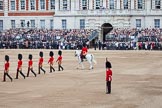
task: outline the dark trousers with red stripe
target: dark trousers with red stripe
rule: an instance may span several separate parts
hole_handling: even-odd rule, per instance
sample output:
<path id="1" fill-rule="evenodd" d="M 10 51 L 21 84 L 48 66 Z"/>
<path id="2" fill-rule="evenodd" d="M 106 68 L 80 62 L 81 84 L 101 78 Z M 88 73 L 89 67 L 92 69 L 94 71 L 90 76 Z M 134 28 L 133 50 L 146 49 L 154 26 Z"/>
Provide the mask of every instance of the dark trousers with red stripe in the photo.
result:
<path id="1" fill-rule="evenodd" d="M 18 79 L 19 72 L 24 78 L 25 80 L 25 76 L 22 72 L 22 70 L 17 69 L 16 79 Z"/>
<path id="2" fill-rule="evenodd" d="M 106 81 L 106 93 L 109 94 L 111 93 L 111 81 Z"/>
<path id="3" fill-rule="evenodd" d="M 44 75 L 46 71 L 42 68 L 43 67 L 38 65 L 38 74 L 40 74 L 41 69 L 44 73 Z"/>
<path id="4" fill-rule="evenodd" d="M 51 65 L 50 66 L 50 73 L 52 73 L 52 70 L 55 71 L 54 67 Z"/>
<path id="5" fill-rule="evenodd" d="M 61 65 L 62 64 L 58 64 L 58 70 L 59 72 L 62 68 L 62 72 L 64 69 Z"/>
<path id="6" fill-rule="evenodd" d="M 28 67 L 27 77 L 29 77 L 29 72 L 31 71 L 35 76 L 36 78 L 36 74 L 33 70 L 33 68 Z"/>
<path id="7" fill-rule="evenodd" d="M 12 83 L 13 78 L 12 80 L 12 78 L 8 73 L 4 72 L 3 80 L 5 83 L 6 79 L 6 77 L 7 75 L 10 79 Z"/>

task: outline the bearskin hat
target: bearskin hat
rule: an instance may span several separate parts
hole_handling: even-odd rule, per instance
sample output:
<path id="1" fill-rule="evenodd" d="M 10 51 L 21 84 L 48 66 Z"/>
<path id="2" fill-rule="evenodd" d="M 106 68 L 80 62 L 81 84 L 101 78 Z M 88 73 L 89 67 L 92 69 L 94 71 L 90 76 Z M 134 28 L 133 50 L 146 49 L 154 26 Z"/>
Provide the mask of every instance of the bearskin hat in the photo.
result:
<path id="1" fill-rule="evenodd" d="M 18 54 L 18 59 L 21 60 L 22 60 L 22 54 Z"/>
<path id="2" fill-rule="evenodd" d="M 106 61 L 106 68 L 112 68 L 111 63 L 108 61 Z"/>
<path id="3" fill-rule="evenodd" d="M 51 51 L 50 51 L 49 56 L 51 56 L 51 57 L 55 54 Z"/>
<path id="4" fill-rule="evenodd" d="M 43 57 L 43 53 L 44 52 L 40 51 L 39 56 L 42 57 Z"/>
<path id="5" fill-rule="evenodd" d="M 33 55 L 29 54 L 29 59 L 32 60 L 32 56 Z"/>
<path id="6" fill-rule="evenodd" d="M 60 49 L 58 52 L 58 55 L 62 56 L 60 55 L 62 55 L 62 51 Z"/>
<path id="7" fill-rule="evenodd" d="M 5 61 L 9 62 L 7 61 L 9 61 L 9 56 L 7 55 L 5 55 Z"/>

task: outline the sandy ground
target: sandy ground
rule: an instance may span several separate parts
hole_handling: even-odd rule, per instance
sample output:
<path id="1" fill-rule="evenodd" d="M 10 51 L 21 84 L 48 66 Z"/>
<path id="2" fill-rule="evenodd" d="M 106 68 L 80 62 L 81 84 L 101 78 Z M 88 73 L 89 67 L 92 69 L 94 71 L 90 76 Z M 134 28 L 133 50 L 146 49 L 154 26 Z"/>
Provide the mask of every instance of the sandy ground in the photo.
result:
<path id="1" fill-rule="evenodd" d="M 37 74 L 38 70 L 37 67 L 39 56 L 39 50 L 23 50 L 0 50 L 0 63 L 1 71 L 0 75 L 1 79 L 0 86 L 0 108 L 162 108 L 162 52 L 158 51 L 107 51 L 109 50 L 101 51 L 97 50 L 95 51 L 92 49 L 88 52 L 94 54 L 97 64 L 95 65 L 93 70 L 89 70 L 89 65 L 85 61 L 85 70 L 77 69 L 77 59 L 74 55 L 74 50 L 67 51 L 63 49 L 63 63 L 64 71 L 57 71 L 57 62 L 55 65 L 56 72 L 52 73 L 49 73 L 49 67 L 47 63 L 49 56 L 49 50 L 43 50 L 44 54 L 44 67 L 47 72 L 45 75 L 43 72 L 35 78 L 31 72 L 29 77 L 24 80 L 22 76 L 19 76 L 19 79 L 15 79 L 11 82 L 7 77 L 7 82 L 2 82 L 4 61 L 4 55 L 8 54 L 10 57 L 10 74 L 14 79 L 16 74 L 17 60 L 17 54 L 22 52 L 23 56 L 23 73 L 27 74 L 27 69 L 28 55 L 33 53 L 34 70 Z M 111 61 L 113 73 L 112 90 L 112 94 L 105 94 L 105 60 L 106 56 Z M 53 50 L 55 54 L 55 58 L 57 58 L 57 50 Z"/>

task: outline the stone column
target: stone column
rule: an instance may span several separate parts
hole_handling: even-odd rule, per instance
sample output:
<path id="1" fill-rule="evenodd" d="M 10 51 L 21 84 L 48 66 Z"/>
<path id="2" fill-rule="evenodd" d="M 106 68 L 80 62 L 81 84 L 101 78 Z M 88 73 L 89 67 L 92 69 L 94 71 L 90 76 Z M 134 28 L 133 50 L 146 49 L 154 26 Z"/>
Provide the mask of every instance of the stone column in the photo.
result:
<path id="1" fill-rule="evenodd" d="M 118 11 L 120 8 L 120 0 L 115 0 L 115 6 Z"/>
<path id="2" fill-rule="evenodd" d="M 9 6 L 8 0 L 4 0 L 4 16 L 8 16 L 8 4 Z"/>
<path id="3" fill-rule="evenodd" d="M 89 5 L 89 10 L 92 10 L 93 8 L 93 2 L 95 1 L 91 0 L 87 0 L 88 3 L 89 1 L 88 5 L 89 3 L 88 7 Z"/>
<path id="4" fill-rule="evenodd" d="M 131 0 L 131 4 L 130 4 L 131 6 L 131 10 L 134 10 L 136 8 L 134 6 L 136 5 L 134 3 L 136 2 L 133 0 Z"/>
<path id="5" fill-rule="evenodd" d="M 103 0 L 103 7 L 106 8 L 107 7 L 106 4 L 106 0 Z"/>
<path id="6" fill-rule="evenodd" d="M 55 2 L 55 11 L 59 11 L 59 0 L 58 0 L 56 1 Z"/>

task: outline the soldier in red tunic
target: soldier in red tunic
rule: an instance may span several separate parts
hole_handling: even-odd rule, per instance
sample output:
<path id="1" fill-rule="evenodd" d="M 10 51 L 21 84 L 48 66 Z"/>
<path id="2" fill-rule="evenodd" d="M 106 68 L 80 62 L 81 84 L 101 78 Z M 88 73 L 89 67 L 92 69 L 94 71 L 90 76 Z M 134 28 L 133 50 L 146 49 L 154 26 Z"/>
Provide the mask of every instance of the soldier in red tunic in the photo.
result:
<path id="1" fill-rule="evenodd" d="M 29 55 L 28 68 L 27 77 L 29 77 L 29 72 L 31 71 L 35 76 L 36 78 L 36 74 L 33 70 L 33 68 L 32 64 L 33 66 L 32 55 L 30 53 Z"/>
<path id="2" fill-rule="evenodd" d="M 111 87 L 112 75 L 111 64 L 107 59 L 106 57 L 106 94 L 110 94 L 111 92 Z"/>
<path id="3" fill-rule="evenodd" d="M 61 67 L 62 71 L 65 69 L 61 66 L 62 62 L 62 51 L 60 50 L 59 49 L 58 54 L 59 55 L 57 61 L 55 62 L 58 62 L 58 70 L 59 72 Z"/>
<path id="4" fill-rule="evenodd" d="M 50 57 L 48 61 L 48 62 L 50 66 L 50 73 L 52 73 L 52 69 L 54 72 L 55 70 L 53 66 L 54 58 L 53 56 L 54 54 L 51 50 L 49 54 Z"/>
<path id="5" fill-rule="evenodd" d="M 9 56 L 7 55 L 5 55 L 5 62 L 6 60 L 4 67 L 5 68 L 4 71 L 3 82 L 7 81 L 6 80 L 6 76 L 8 76 L 10 79 L 12 83 L 13 78 L 12 80 L 12 77 L 8 74 L 9 72 L 9 67 L 10 65 L 9 60 Z"/>
<path id="6" fill-rule="evenodd" d="M 83 48 L 82 49 L 80 57 L 81 55 L 81 60 L 83 63 L 83 60 L 85 57 L 88 51 L 86 44 L 87 43 L 83 43 Z"/>
<path id="7" fill-rule="evenodd" d="M 20 73 L 24 78 L 25 80 L 25 76 L 22 72 L 22 62 L 23 64 L 22 59 L 22 54 L 18 54 L 18 63 L 17 70 L 16 79 L 18 79 L 18 74 Z"/>
<path id="8" fill-rule="evenodd" d="M 38 67 L 38 74 L 40 74 L 40 70 L 42 70 L 44 73 L 44 75 L 46 71 L 42 68 L 43 66 L 43 61 L 44 61 L 43 57 L 43 53 L 42 50 L 39 54 L 40 57 Z"/>

